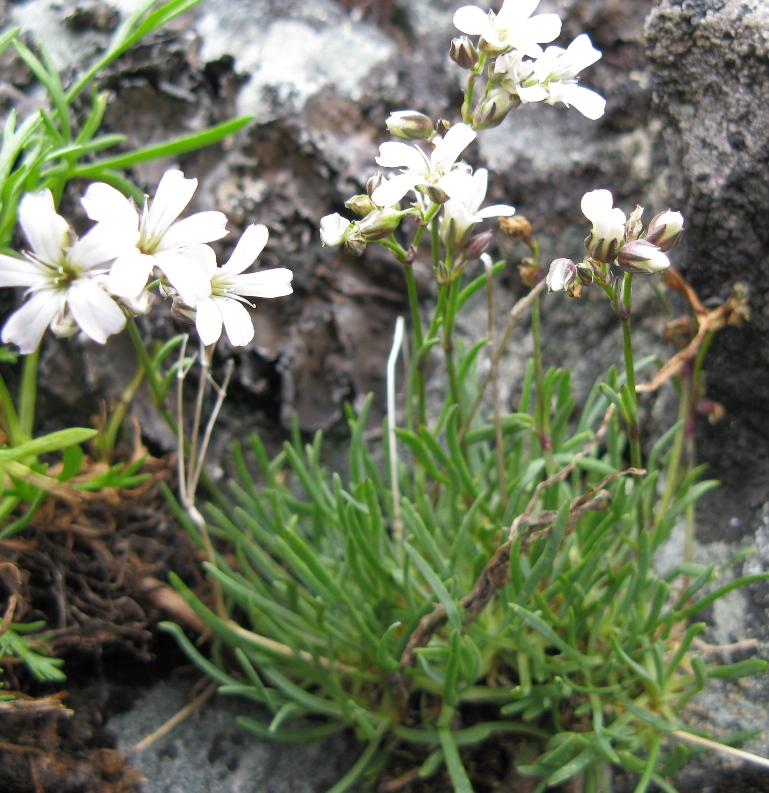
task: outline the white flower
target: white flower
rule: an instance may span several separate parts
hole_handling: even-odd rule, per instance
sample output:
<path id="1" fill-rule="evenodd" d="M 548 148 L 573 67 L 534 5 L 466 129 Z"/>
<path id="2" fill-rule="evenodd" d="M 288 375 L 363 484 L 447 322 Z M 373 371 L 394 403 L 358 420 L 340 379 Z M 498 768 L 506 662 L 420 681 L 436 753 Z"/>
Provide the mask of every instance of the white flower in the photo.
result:
<path id="1" fill-rule="evenodd" d="M 444 204 L 440 228 L 441 237 L 446 247 L 452 250 L 460 250 L 467 244 L 475 224 L 487 218 L 512 216 L 515 212 L 514 207 L 507 205 L 493 205 L 480 211 L 480 207 L 485 198 L 487 190 L 488 174 L 486 169 L 480 168 L 473 175 L 465 174 L 459 184 L 459 193 Z"/>
<path id="2" fill-rule="evenodd" d="M 278 268 L 248 273 L 244 273 L 262 252 L 268 240 L 268 229 L 263 225 L 251 225 L 245 230 L 228 261 L 217 269 L 215 259 L 206 259 L 204 269 L 208 282 L 208 291 L 205 297 L 196 301 L 193 306 L 196 311 L 195 323 L 201 339 L 206 346 L 219 340 L 223 326 L 232 346 L 244 346 L 254 338 L 254 327 L 250 316 L 243 304 L 251 305 L 243 296 L 266 298 L 280 297 L 292 293 L 291 283 L 293 275 L 287 268 Z"/>
<path id="3" fill-rule="evenodd" d="M 435 137 L 435 147 L 429 158 L 416 144 L 412 145 L 398 142 L 387 142 L 380 145 L 380 156 L 376 158 L 376 163 L 383 167 L 404 167 L 404 172 L 384 182 L 373 191 L 371 198 L 376 205 L 382 207 L 392 206 L 398 202 L 412 189 L 419 189 L 424 192 L 431 187 L 436 188 L 451 198 L 455 192 L 457 176 L 463 172 L 454 166 L 458 157 L 475 138 L 477 133 L 467 125 L 461 123 L 452 126 L 442 138 Z"/>
<path id="4" fill-rule="evenodd" d="M 31 248 L 23 259 L 0 254 L 0 286 L 15 287 L 28 287 L 27 299 L 7 321 L 2 331 L 2 342 L 16 344 L 23 355 L 36 351 L 47 326 L 61 336 L 71 335 L 76 326 L 94 341 L 104 343 L 108 336 L 122 330 L 126 321 L 124 313 L 100 283 L 111 262 L 130 242 L 120 231 L 100 223 L 80 239 L 76 238 L 63 218 L 56 213 L 51 191 L 26 194 L 19 204 L 19 221 Z"/>
<path id="5" fill-rule="evenodd" d="M 353 226 L 353 222 L 336 213 L 322 217 L 320 224 L 320 233 L 322 245 L 333 247 L 340 245 L 346 240 Z"/>
<path id="6" fill-rule="evenodd" d="M 598 60 L 602 53 L 594 48 L 586 34 L 581 34 L 565 49 L 555 46 L 548 47 L 537 60 L 525 60 L 520 53 L 514 52 L 499 56 L 495 61 L 494 72 L 503 75 L 501 83 L 511 94 L 516 94 L 524 104 L 543 101 L 552 104 L 559 102 L 574 107 L 589 119 L 596 120 L 604 114 L 606 100 L 597 93 L 577 84 L 577 73 Z"/>
<path id="7" fill-rule="evenodd" d="M 684 218 L 680 212 L 672 211 L 668 209 L 655 216 L 650 222 L 647 229 L 646 239 L 658 247 L 661 251 L 666 252 L 675 246 L 679 241 L 683 233 Z"/>
<path id="8" fill-rule="evenodd" d="M 481 36 L 480 48 L 490 54 L 497 54 L 514 49 L 519 50 L 525 55 L 536 57 L 543 53 L 539 43 L 549 43 L 559 36 L 561 28 L 561 19 L 555 14 L 543 14 L 531 17 L 539 4 L 539 0 L 505 0 L 498 14 L 491 11 L 487 12 L 476 6 L 467 5 L 457 9 L 453 19 L 454 25 L 463 33 Z"/>
<path id="9" fill-rule="evenodd" d="M 134 242 L 114 263 L 110 272 L 109 290 L 120 297 L 135 298 L 142 292 L 154 267 L 158 266 L 186 303 L 192 303 L 206 292 L 207 282 L 194 263 L 208 254 L 201 250 L 206 243 L 220 239 L 228 233 L 225 227 L 227 221 L 223 213 L 212 211 L 197 213 L 177 222 L 178 217 L 190 201 L 197 186 L 197 179 L 185 179 L 182 171 L 170 170 L 162 176 L 153 201 L 146 201 L 141 216 L 131 201 L 115 189 L 103 183 L 90 184 L 82 202 L 90 219 L 130 230 L 134 237 Z"/>
<path id="10" fill-rule="evenodd" d="M 597 261 L 607 263 L 613 261 L 618 251 L 619 244 L 624 238 L 626 216 L 619 208 L 613 208 L 613 200 L 611 192 L 607 190 L 594 190 L 584 195 L 581 202 L 581 206 L 583 213 L 593 224 L 591 235 L 587 238 L 585 243 L 590 256 Z"/>

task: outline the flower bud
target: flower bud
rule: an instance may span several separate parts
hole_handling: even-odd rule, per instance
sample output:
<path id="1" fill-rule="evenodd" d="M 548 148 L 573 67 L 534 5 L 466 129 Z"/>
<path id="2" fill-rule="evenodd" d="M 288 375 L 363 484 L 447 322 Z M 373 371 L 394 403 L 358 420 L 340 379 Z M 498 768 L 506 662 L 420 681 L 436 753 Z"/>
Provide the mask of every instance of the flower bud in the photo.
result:
<path id="1" fill-rule="evenodd" d="M 173 318 L 183 324 L 188 325 L 195 323 L 196 314 L 196 310 L 193 308 L 185 304 L 178 296 L 173 299 L 171 310 L 171 314 Z"/>
<path id="2" fill-rule="evenodd" d="M 356 237 L 358 236 L 365 242 L 370 242 L 379 240 L 388 236 L 397 229 L 406 212 L 387 207 L 370 212 L 367 216 L 355 224 L 356 228 Z"/>
<path id="3" fill-rule="evenodd" d="M 642 239 L 626 243 L 620 250 L 617 259 L 617 263 L 622 270 L 633 273 L 654 273 L 659 272 L 669 267 L 670 263 L 667 257 L 658 247 L 647 240 Z"/>
<path id="4" fill-rule="evenodd" d="M 68 338 L 73 336 L 81 330 L 79 326 L 68 309 L 66 309 L 55 316 L 49 325 L 50 329 L 57 338 Z"/>
<path id="5" fill-rule="evenodd" d="M 478 258 L 487 250 L 491 243 L 494 235 L 492 230 L 490 229 L 472 236 L 469 240 L 463 252 L 463 256 L 465 260 L 473 260 Z"/>
<path id="6" fill-rule="evenodd" d="M 577 278 L 577 268 L 575 264 L 572 260 L 565 258 L 560 258 L 553 261 L 550 266 L 546 281 L 547 287 L 549 292 L 568 291 Z"/>
<path id="7" fill-rule="evenodd" d="M 507 236 L 513 239 L 519 239 L 527 245 L 531 244 L 532 224 L 522 215 L 516 215 L 511 217 L 499 217 L 499 224 L 500 230 Z"/>
<path id="8" fill-rule="evenodd" d="M 684 219 L 680 212 L 674 212 L 669 209 L 657 215 L 651 220 L 647 229 L 646 240 L 659 248 L 662 252 L 666 252 L 675 246 L 679 242 L 684 230 L 683 225 Z"/>
<path id="9" fill-rule="evenodd" d="M 386 125 L 391 134 L 406 140 L 417 140 L 430 138 L 433 133 L 433 124 L 430 118 L 426 115 L 420 112 L 413 110 L 394 111 L 386 120 Z"/>
<path id="10" fill-rule="evenodd" d="M 621 243 L 624 239 L 626 218 L 621 209 L 612 207 L 613 200 L 611 193 L 607 190 L 594 190 L 584 195 L 581 204 L 583 213 L 592 223 L 592 232 L 585 240 L 585 245 L 590 257 L 598 262 L 607 263 L 613 262 L 617 255 Z"/>
<path id="11" fill-rule="evenodd" d="M 452 40 L 450 48 L 450 58 L 459 66 L 464 69 L 470 70 L 475 68 L 479 62 L 479 54 L 477 49 L 469 37 L 465 35 Z"/>
<path id="12" fill-rule="evenodd" d="M 365 251 L 366 247 L 366 243 L 362 238 L 352 235 L 345 241 L 344 246 L 345 250 L 349 253 L 356 256 L 361 256 Z"/>
<path id="13" fill-rule="evenodd" d="M 632 241 L 638 238 L 642 230 L 642 223 L 641 219 L 644 209 L 644 208 L 637 204 L 635 209 L 628 218 L 625 224 L 625 239 L 628 241 Z"/>
<path id="14" fill-rule="evenodd" d="M 383 183 L 384 179 L 383 173 L 379 171 L 367 180 L 366 189 L 367 194 L 371 198 L 375 190 Z"/>
<path id="15" fill-rule="evenodd" d="M 448 194 L 442 189 L 436 185 L 428 185 L 423 187 L 418 185 L 416 189 L 421 192 L 427 195 L 433 203 L 441 205 L 445 203 L 449 200 Z"/>
<path id="16" fill-rule="evenodd" d="M 352 230 L 354 223 L 336 213 L 322 217 L 320 224 L 320 233 L 322 245 L 334 247 L 346 242 L 347 238 Z"/>
<path id="17" fill-rule="evenodd" d="M 520 99 L 515 95 L 510 94 L 507 90 L 500 86 L 496 86 L 486 93 L 475 110 L 473 117 L 472 129 L 477 130 L 488 129 L 499 125 L 511 109 L 521 103 Z"/>
<path id="18" fill-rule="evenodd" d="M 345 207 L 356 213 L 358 216 L 364 216 L 378 208 L 371 199 L 369 195 L 365 194 L 360 194 L 352 197 L 345 203 Z"/>

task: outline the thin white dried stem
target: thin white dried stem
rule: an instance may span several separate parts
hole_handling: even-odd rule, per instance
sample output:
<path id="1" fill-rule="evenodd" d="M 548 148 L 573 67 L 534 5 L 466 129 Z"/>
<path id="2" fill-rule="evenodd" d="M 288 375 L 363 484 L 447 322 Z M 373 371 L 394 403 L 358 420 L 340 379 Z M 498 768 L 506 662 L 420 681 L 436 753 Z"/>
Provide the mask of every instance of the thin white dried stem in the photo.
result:
<path id="1" fill-rule="evenodd" d="M 200 376 L 196 398 L 192 424 L 192 432 L 190 442 L 190 456 L 187 467 L 187 489 L 190 490 L 190 484 L 193 480 L 199 457 L 198 450 L 198 441 L 202 417 L 203 405 L 206 389 L 210 380 L 210 363 L 213 352 L 213 344 L 208 349 L 200 340 Z M 194 491 L 189 494 L 190 499 L 194 500 Z"/>
<path id="2" fill-rule="evenodd" d="M 391 485 L 393 496 L 393 531 L 395 539 L 399 542 L 403 540 L 403 525 L 400 508 L 400 499 L 398 479 L 398 466 L 396 436 L 397 417 L 396 412 L 396 391 L 395 370 L 399 353 L 402 347 L 404 331 L 404 322 L 403 317 L 397 317 L 392 346 L 388 359 L 387 368 L 387 402 L 388 424 L 388 438 L 390 462 Z"/>
<path id="3" fill-rule="evenodd" d="M 179 495 L 182 506 L 186 508 L 188 502 L 184 459 L 185 455 L 184 431 L 183 424 L 183 393 L 184 381 L 186 376 L 185 363 L 186 349 L 189 338 L 188 334 L 184 334 L 180 348 L 180 352 L 176 375 L 177 386 L 176 395 L 177 444 L 178 448 L 177 455 L 177 471 Z"/>
<path id="4" fill-rule="evenodd" d="M 234 366 L 234 362 L 231 358 L 226 365 L 225 374 L 221 386 L 210 379 L 217 393 L 217 398 L 207 423 L 197 456 L 197 464 L 193 473 L 192 480 L 187 484 L 193 498 L 195 494 L 212 435 L 213 429 L 217 420 L 223 404 Z"/>
<path id="5" fill-rule="evenodd" d="M 769 769 L 769 759 L 752 753 L 729 746 L 720 743 L 691 733 L 679 730 L 671 732 L 672 735 L 680 740 L 700 745 L 709 748 L 722 754 L 737 758 L 761 767 Z"/>

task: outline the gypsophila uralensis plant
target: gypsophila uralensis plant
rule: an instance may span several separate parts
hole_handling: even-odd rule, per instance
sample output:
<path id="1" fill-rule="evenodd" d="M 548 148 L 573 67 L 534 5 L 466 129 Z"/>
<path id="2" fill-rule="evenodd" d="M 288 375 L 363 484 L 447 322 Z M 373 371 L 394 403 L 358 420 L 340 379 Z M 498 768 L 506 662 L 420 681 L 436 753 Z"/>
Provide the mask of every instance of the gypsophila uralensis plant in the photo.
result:
<path id="1" fill-rule="evenodd" d="M 577 83 L 577 74 L 601 56 L 583 34 L 564 49 L 550 44 L 561 33 L 555 14 L 534 15 L 538 0 L 506 0 L 497 14 L 466 5 L 453 16 L 461 35 L 451 45 L 451 58 L 468 73 L 460 119 L 435 123 L 417 109 L 397 110 L 387 119 L 387 130 L 402 140 L 383 143 L 365 191 L 346 201 L 352 217 L 333 214 L 320 220 L 321 242 L 360 256 L 370 244 L 383 244 L 403 267 L 412 318 L 401 413 L 396 406 L 396 364 L 405 336 L 399 319 L 387 371 L 388 410 L 382 466 L 365 439 L 371 397 L 349 421 L 349 473 L 345 478 L 324 468 L 321 434 L 304 446 L 296 423 L 291 442 L 272 460 L 255 436 L 248 453 L 236 442 L 228 496 L 207 508 L 209 542 L 200 531 L 204 519 L 184 507 L 177 514 L 205 550 L 218 601 L 212 611 L 177 579 L 175 585 L 216 637 L 218 663 L 207 660 L 177 625 L 167 625 L 199 666 L 221 684 L 220 692 L 250 698 L 262 709 L 239 719 L 242 725 L 268 739 L 305 742 L 351 726 L 365 746 L 357 763 L 330 791 L 337 793 L 390 772 L 387 759 L 396 747 L 415 767 L 387 785 L 389 790 L 444 772 L 458 793 L 474 789 L 466 760 L 482 768 L 483 743 L 506 735 L 518 774 L 532 778 L 532 791 L 569 781 L 589 793 L 609 790 L 611 767 L 637 773 L 637 793 L 654 786 L 672 792 L 671 777 L 685 762 L 691 740 L 717 745 L 690 726 L 687 705 L 712 676 L 736 678 L 766 669 L 760 658 L 722 666 L 696 653 L 705 624 L 691 620 L 726 592 L 767 575 L 746 576 L 714 588 L 717 569 L 685 559 L 660 573 L 651 562 L 679 520 L 692 520 L 697 499 L 715 485 L 684 460 L 682 449 L 701 390 L 698 378 L 711 333 L 747 317 L 743 292 L 708 312 L 667 259 L 684 228 L 681 214 L 666 209 L 644 228 L 639 207 L 628 218 L 604 188 L 586 194 L 581 207 L 591 225 L 581 262 L 558 258 L 545 277 L 530 224 L 507 204 L 484 207 L 488 173 L 462 160 L 478 133 L 532 102 L 564 103 L 592 119 L 602 116 L 605 100 Z M 543 370 L 540 334 L 540 296 L 546 287 L 576 296 L 593 283 L 605 291 L 624 331 L 624 367 L 611 366 L 578 411 L 568 369 Z M 665 271 L 667 283 L 687 295 L 695 314 L 693 339 L 646 383 L 636 386 L 636 372 L 655 366 L 655 358 L 635 359 L 630 323 L 632 278 Z M 494 280 L 506 266 L 484 253 L 492 242 L 491 218 L 529 250 L 520 274 L 531 291 L 512 308 L 500 337 L 494 314 Z M 674 377 L 682 395 L 681 420 L 643 453 L 639 440 L 637 392 L 654 389 Z M 501 404 L 497 364 L 519 318 L 530 309 L 534 351 L 514 407 Z M 467 348 L 455 332 L 456 318 L 471 296 L 487 291 L 489 337 Z M 419 307 L 412 268 L 426 234 L 438 300 L 426 318 Z M 435 346 L 442 350 L 446 377 L 443 408 L 431 415 L 425 398 L 424 365 Z"/>
<path id="2" fill-rule="evenodd" d="M 217 212 L 203 212 L 179 221 L 198 184 L 175 169 L 165 174 L 152 201 L 124 173 L 129 167 L 161 157 L 171 158 L 216 143 L 246 126 L 252 117 L 238 118 L 170 140 L 129 151 L 106 153 L 128 140 L 121 132 L 103 133 L 100 125 L 113 96 L 99 87 L 104 71 L 129 48 L 197 4 L 198 0 L 144 0 L 117 25 L 107 48 L 78 74 L 61 75 L 43 46 L 34 51 L 21 40 L 18 27 L 0 33 L 0 54 L 11 47 L 29 71 L 43 98 L 39 108 L 22 120 L 12 108 L 3 121 L 0 146 L 0 286 L 23 288 L 21 303 L 2 325 L 0 363 L 13 367 L 21 354 L 18 395 L 14 399 L 4 377 L 0 377 L 0 472 L 4 481 L 0 507 L 0 541 L 27 528 L 46 495 L 76 502 L 81 491 L 132 486 L 143 480 L 140 461 L 92 470 L 76 479 L 86 458 L 80 444 L 91 440 L 97 453 L 109 459 L 132 397 L 146 377 L 157 405 L 175 430 L 179 424 L 167 405 L 167 393 L 176 371 L 189 368 L 190 358 L 165 372 L 164 364 L 172 350 L 184 347 L 182 335 L 151 351 L 146 348 L 134 320 L 152 309 L 152 288 L 173 299 L 175 315 L 196 324 L 203 348 L 199 357 L 206 366 L 223 327 L 232 345 L 246 344 L 253 336 L 253 326 L 244 304 L 254 297 L 270 297 L 290 293 L 291 274 L 285 269 L 255 272 L 248 270 L 267 243 L 267 229 L 257 224 L 246 229 L 228 262 L 218 267 L 214 251 L 208 244 L 227 235 L 225 216 Z M 35 438 L 37 375 L 41 341 L 48 330 L 59 339 L 77 335 L 99 344 L 127 327 L 137 348 L 140 367 L 100 431 L 73 427 Z M 0 659 L 11 654 L 23 659 L 36 676 L 50 680 L 61 678 L 58 664 L 34 653 L 40 625 L 21 626 L 13 622 L 15 606 L 10 604 L 0 627 Z M 91 182 L 81 201 L 88 215 L 96 223 L 78 238 L 69 222 L 56 211 L 70 181 Z M 58 476 L 50 477 L 39 455 L 62 454 Z"/>

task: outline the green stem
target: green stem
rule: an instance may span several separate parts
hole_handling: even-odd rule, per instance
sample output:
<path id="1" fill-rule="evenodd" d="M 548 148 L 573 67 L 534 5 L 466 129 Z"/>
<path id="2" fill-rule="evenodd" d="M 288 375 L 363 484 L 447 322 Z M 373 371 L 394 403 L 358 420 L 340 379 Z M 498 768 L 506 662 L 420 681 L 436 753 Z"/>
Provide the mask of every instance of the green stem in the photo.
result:
<path id="1" fill-rule="evenodd" d="M 628 414 L 625 418 L 628 426 L 628 436 L 630 447 L 631 465 L 636 468 L 643 468 L 643 463 L 640 442 L 640 431 L 638 421 L 638 405 L 633 354 L 631 326 L 632 273 L 625 273 L 622 285 L 622 307 L 621 318 L 628 398 Z M 618 283 L 616 288 L 620 288 Z"/>
<path id="2" fill-rule="evenodd" d="M 442 346 L 444 350 L 450 393 L 452 401 L 457 407 L 459 424 L 462 424 L 461 394 L 458 381 L 454 356 L 454 345 L 453 338 L 462 273 L 460 270 L 452 281 L 449 288 L 448 299 L 445 306 L 444 314 Z"/>
<path id="3" fill-rule="evenodd" d="M 23 443 L 32 439 L 35 415 L 37 391 L 37 381 L 40 349 L 39 345 L 35 351 L 24 358 L 18 403 L 19 407 L 19 434 L 18 443 Z"/>
<path id="4" fill-rule="evenodd" d="M 99 440 L 99 448 L 103 454 L 114 450 L 117 436 L 133 399 L 145 377 L 145 367 L 140 365 L 131 381 L 121 395 L 112 410 L 104 430 Z"/>
<path id="5" fill-rule="evenodd" d="M 531 303 L 531 323 L 533 342 L 533 357 L 536 395 L 535 418 L 537 435 L 546 461 L 546 469 L 549 473 L 554 470 L 553 459 L 552 439 L 550 433 L 550 412 L 545 395 L 542 358 L 541 329 L 541 302 L 538 295 Z"/>
<path id="6" fill-rule="evenodd" d="M 20 442 L 20 433 L 19 419 L 11 396 L 4 379 L 0 375 L 0 422 L 11 446 L 17 446 Z"/>

